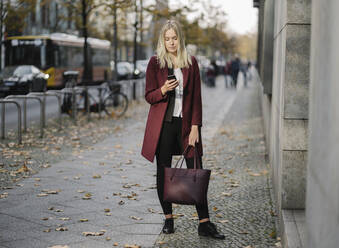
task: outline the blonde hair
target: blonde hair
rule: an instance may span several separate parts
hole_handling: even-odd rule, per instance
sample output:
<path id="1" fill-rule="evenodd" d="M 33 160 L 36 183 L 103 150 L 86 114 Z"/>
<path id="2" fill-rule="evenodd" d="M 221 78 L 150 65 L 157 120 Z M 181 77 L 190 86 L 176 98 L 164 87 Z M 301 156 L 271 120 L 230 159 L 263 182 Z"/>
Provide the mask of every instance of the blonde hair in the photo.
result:
<path id="1" fill-rule="evenodd" d="M 173 68 L 173 64 L 170 55 L 167 51 L 165 45 L 165 34 L 168 30 L 173 29 L 176 34 L 179 41 L 177 52 L 177 60 L 178 64 L 176 65 L 180 68 L 187 67 L 192 64 L 192 60 L 190 55 L 188 53 L 185 46 L 185 40 L 181 29 L 179 24 L 176 21 L 172 20 L 168 20 L 163 26 L 160 32 L 160 33 L 157 46 L 157 56 L 158 60 L 160 63 L 160 68 L 164 68 L 166 66 L 166 62 L 169 68 Z"/>

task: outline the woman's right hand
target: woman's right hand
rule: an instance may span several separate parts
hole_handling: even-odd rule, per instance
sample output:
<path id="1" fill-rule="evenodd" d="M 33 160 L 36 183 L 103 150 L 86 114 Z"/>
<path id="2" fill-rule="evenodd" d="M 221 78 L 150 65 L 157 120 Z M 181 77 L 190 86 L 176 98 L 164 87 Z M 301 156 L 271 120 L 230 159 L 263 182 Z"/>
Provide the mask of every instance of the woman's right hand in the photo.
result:
<path id="1" fill-rule="evenodd" d="M 164 96 L 167 92 L 172 91 L 178 86 L 179 82 L 175 79 L 170 79 L 172 80 L 166 80 L 165 84 L 161 87 L 162 96 L 163 94 Z"/>

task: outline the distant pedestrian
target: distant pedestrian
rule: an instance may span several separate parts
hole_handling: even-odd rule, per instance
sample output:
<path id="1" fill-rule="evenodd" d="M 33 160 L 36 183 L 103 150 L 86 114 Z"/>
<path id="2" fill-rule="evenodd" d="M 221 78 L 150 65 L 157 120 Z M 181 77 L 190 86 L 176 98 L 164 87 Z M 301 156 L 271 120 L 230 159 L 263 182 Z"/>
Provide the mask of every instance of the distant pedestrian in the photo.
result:
<path id="1" fill-rule="evenodd" d="M 215 82 L 217 73 L 216 70 L 216 65 L 214 61 L 213 60 L 209 66 L 208 65 L 207 72 L 207 86 L 214 87 L 215 87 Z"/>
<path id="2" fill-rule="evenodd" d="M 240 71 L 241 71 L 243 75 L 244 87 L 248 87 L 247 86 L 248 77 L 247 79 L 248 68 L 248 64 L 246 63 L 241 62 Z"/>
<path id="3" fill-rule="evenodd" d="M 174 233 L 174 221 L 172 213 L 172 204 L 168 202 L 163 201 L 164 179 L 164 166 L 171 167 L 172 155 L 181 155 L 186 147 L 192 146 L 197 149 L 201 162 L 202 150 L 201 134 L 202 118 L 201 83 L 198 64 L 196 59 L 188 54 L 186 49 L 183 35 L 179 24 L 175 21 L 169 19 L 162 28 L 159 36 L 157 50 L 157 55 L 152 57 L 149 62 L 146 73 L 146 78 L 145 99 L 150 104 L 150 108 L 146 125 L 145 133 L 142 150 L 142 155 L 152 163 L 156 156 L 157 166 L 157 189 L 159 200 L 165 216 L 165 223 L 162 230 L 165 234 Z M 215 224 L 209 221 L 209 216 L 208 205 L 206 204 L 196 206 L 199 218 L 198 234 L 220 239 L 225 239 L 224 235 L 218 233 Z M 186 163 L 188 168 L 194 168 L 193 149 L 190 149 L 185 156 Z M 175 79 L 169 79 L 169 72 L 174 72 Z M 171 95 L 174 93 L 174 101 Z"/>
<path id="4" fill-rule="evenodd" d="M 232 60 L 231 65 L 231 71 L 232 79 L 234 83 L 234 86 L 237 87 L 237 81 L 240 68 L 240 60 L 238 56 L 236 56 L 235 59 Z"/>
<path id="5" fill-rule="evenodd" d="M 225 87 L 228 88 L 228 82 L 229 84 L 232 88 L 233 82 L 231 76 L 231 61 L 228 61 L 225 66 L 224 69 L 224 75 Z"/>
<path id="6" fill-rule="evenodd" d="M 252 65 L 251 61 L 248 61 L 247 67 L 248 69 L 248 80 L 251 81 L 252 79 L 252 70 L 251 72 Z"/>

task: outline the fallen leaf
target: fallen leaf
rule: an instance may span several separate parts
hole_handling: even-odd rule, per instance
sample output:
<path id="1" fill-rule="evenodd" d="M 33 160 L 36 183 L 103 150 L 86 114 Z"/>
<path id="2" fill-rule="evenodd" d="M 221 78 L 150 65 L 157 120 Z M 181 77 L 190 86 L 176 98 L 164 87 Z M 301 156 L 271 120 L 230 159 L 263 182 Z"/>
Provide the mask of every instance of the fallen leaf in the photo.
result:
<path id="1" fill-rule="evenodd" d="M 228 223 L 230 221 L 228 220 L 219 220 L 216 222 L 223 223 Z"/>
<path id="2" fill-rule="evenodd" d="M 106 237 L 106 241 L 110 241 L 112 239 L 110 237 Z"/>
<path id="3" fill-rule="evenodd" d="M 58 231 L 68 231 L 68 228 L 66 227 L 59 227 L 54 230 Z"/>
<path id="4" fill-rule="evenodd" d="M 45 221 L 49 219 L 48 217 L 44 217 L 40 219 L 43 220 Z"/>
<path id="5" fill-rule="evenodd" d="M 101 175 L 97 174 L 92 176 L 94 177 L 92 178 L 97 179 L 101 178 Z"/>
<path id="6" fill-rule="evenodd" d="M 41 193 L 36 196 L 38 197 L 44 197 L 49 195 L 45 193 Z"/>
<path id="7" fill-rule="evenodd" d="M 154 209 L 150 208 L 148 208 L 148 211 L 152 213 L 156 213 L 156 211 Z"/>
<path id="8" fill-rule="evenodd" d="M 222 192 L 222 196 L 224 196 L 231 197 L 232 195 L 232 193 L 226 192 Z"/>
<path id="9" fill-rule="evenodd" d="M 124 248 L 140 248 L 142 247 L 138 245 L 134 245 L 126 244 L 125 243 Z"/>
<path id="10" fill-rule="evenodd" d="M 43 232 L 47 232 L 47 233 L 51 232 L 51 229 L 49 228 L 44 230 L 43 231 Z"/>
<path id="11" fill-rule="evenodd" d="M 2 193 L 4 194 L 0 194 L 0 199 L 3 199 L 8 197 L 8 193 L 6 192 Z"/>
<path id="12" fill-rule="evenodd" d="M 88 222 L 90 220 L 86 219 L 80 219 L 79 222 Z"/>
<path id="13" fill-rule="evenodd" d="M 116 241 L 113 245 L 114 246 L 118 246 L 119 245 Z"/>
<path id="14" fill-rule="evenodd" d="M 81 233 L 85 236 L 100 236 L 104 235 L 105 232 L 83 232 Z"/>
<path id="15" fill-rule="evenodd" d="M 62 217 L 58 219 L 65 221 L 70 220 L 70 218 L 68 217 Z"/>
<path id="16" fill-rule="evenodd" d="M 144 218 L 133 216 L 129 216 L 129 218 L 136 220 L 142 220 Z"/>

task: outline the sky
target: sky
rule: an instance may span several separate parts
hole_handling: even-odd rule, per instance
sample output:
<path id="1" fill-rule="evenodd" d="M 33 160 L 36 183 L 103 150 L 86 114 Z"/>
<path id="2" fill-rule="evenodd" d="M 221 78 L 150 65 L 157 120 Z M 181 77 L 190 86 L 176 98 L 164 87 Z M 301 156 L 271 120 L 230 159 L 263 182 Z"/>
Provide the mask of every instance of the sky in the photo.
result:
<path id="1" fill-rule="evenodd" d="M 248 32 L 255 32 L 257 29 L 257 18 L 258 12 L 257 8 L 253 8 L 253 0 L 213 0 L 212 2 L 214 6 L 220 6 L 227 14 L 227 18 L 229 31 L 234 32 L 240 34 L 244 34 Z M 185 0 L 170 0 L 169 3 L 178 6 L 181 2 L 185 2 Z"/>
<path id="2" fill-rule="evenodd" d="M 231 31 L 241 34 L 245 34 L 247 32 L 252 32 L 257 30 L 257 15 L 258 11 L 257 8 L 253 8 L 253 0 L 213 0 L 214 4 L 221 6 L 228 15 L 228 24 Z"/>

